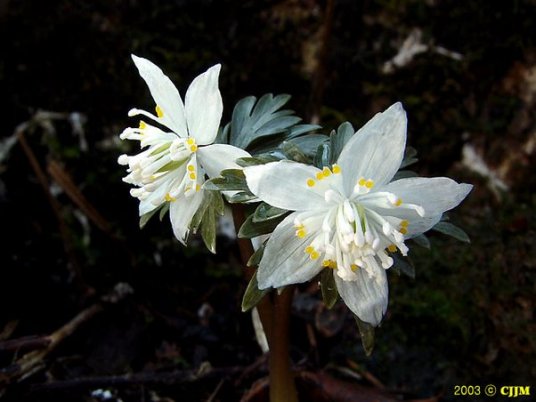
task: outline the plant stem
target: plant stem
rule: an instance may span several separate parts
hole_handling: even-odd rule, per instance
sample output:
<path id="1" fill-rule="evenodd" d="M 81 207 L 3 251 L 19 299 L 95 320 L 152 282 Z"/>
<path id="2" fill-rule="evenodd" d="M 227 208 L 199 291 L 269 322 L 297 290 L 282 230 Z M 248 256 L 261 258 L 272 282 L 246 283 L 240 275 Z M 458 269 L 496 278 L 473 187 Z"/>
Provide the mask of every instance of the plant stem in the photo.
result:
<path id="1" fill-rule="evenodd" d="M 297 391 L 296 392 L 294 377 L 291 371 L 289 351 L 289 330 L 290 312 L 294 289 L 294 286 L 289 286 L 284 289 L 280 295 L 274 295 L 274 307 L 272 325 L 272 338 L 270 344 L 269 371 L 270 371 L 270 402 L 298 402 Z"/>

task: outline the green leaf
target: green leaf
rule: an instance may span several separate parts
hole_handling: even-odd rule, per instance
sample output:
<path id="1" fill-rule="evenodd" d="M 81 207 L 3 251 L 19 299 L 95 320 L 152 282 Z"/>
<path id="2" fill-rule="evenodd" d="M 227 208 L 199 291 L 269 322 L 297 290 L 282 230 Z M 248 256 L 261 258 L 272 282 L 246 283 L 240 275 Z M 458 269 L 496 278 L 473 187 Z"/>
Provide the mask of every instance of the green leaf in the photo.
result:
<path id="1" fill-rule="evenodd" d="M 460 228 L 451 223 L 442 221 L 436 224 L 432 229 L 439 232 L 452 237 L 458 240 L 464 242 L 469 243 L 471 242 L 469 236 Z"/>
<path id="2" fill-rule="evenodd" d="M 197 233 L 198 230 L 201 225 L 203 219 L 206 212 L 210 205 L 212 200 L 211 195 L 212 192 L 206 191 L 204 195 L 203 199 L 199 207 L 195 213 L 190 223 L 190 229 L 193 233 Z"/>
<path id="3" fill-rule="evenodd" d="M 417 177 L 418 175 L 416 172 L 408 170 L 399 170 L 394 176 L 392 180 L 393 181 L 401 179 L 408 178 Z"/>
<path id="4" fill-rule="evenodd" d="M 264 202 L 261 202 L 254 212 L 252 216 L 252 221 L 255 223 L 279 217 L 287 213 L 287 210 L 274 207 Z"/>
<path id="5" fill-rule="evenodd" d="M 361 339 L 362 345 L 367 356 L 371 355 L 374 347 L 375 331 L 374 327 L 370 324 L 361 320 L 355 315 L 354 316 L 355 320 L 357 324 Z"/>
<path id="6" fill-rule="evenodd" d="M 255 272 L 250 281 L 245 291 L 242 302 L 242 311 L 245 312 L 256 306 L 260 301 L 271 289 L 267 289 L 261 290 L 258 287 L 257 272 Z"/>
<path id="7" fill-rule="evenodd" d="M 326 268 L 321 271 L 320 278 L 321 292 L 324 303 L 329 310 L 334 306 L 337 301 L 339 296 L 335 282 L 334 277 L 334 272 L 331 268 Z"/>
<path id="8" fill-rule="evenodd" d="M 166 213 L 169 211 L 170 203 L 165 203 L 163 207 L 160 210 L 159 216 L 159 220 L 162 221 Z"/>
<path id="9" fill-rule="evenodd" d="M 267 242 L 263 242 L 259 247 L 252 255 L 247 262 L 246 266 L 251 267 L 253 267 L 258 266 L 261 260 L 264 253 L 265 247 L 265 243 Z"/>
<path id="10" fill-rule="evenodd" d="M 417 152 L 415 148 L 411 147 L 406 147 L 404 156 L 403 160 L 399 169 L 402 169 L 415 163 L 419 160 L 416 158 Z"/>
<path id="11" fill-rule="evenodd" d="M 268 145 L 270 148 L 278 146 L 280 142 L 286 139 L 295 138 L 318 128 L 316 125 L 304 124 L 298 124 L 302 119 L 296 116 L 293 111 L 288 109 L 280 110 L 289 100 L 291 96 L 283 94 L 274 96 L 273 94 L 265 94 L 258 100 L 252 96 L 244 98 L 237 103 L 233 111 L 231 122 L 225 126 L 219 138 L 224 139 L 228 136 L 228 143 L 243 149 L 247 149 L 253 153 L 252 148 L 255 142 L 256 153 L 262 153 L 264 148 L 264 143 L 258 140 L 263 140 L 267 137 L 271 137 L 278 136 L 277 143 Z"/>
<path id="12" fill-rule="evenodd" d="M 314 158 L 314 164 L 317 168 L 321 169 L 325 166 L 329 166 L 330 165 L 331 155 L 331 148 L 329 143 L 324 143 L 320 145 L 319 145 L 317 149 L 316 154 Z"/>
<path id="13" fill-rule="evenodd" d="M 416 244 L 422 247 L 429 249 L 431 249 L 431 245 L 430 241 L 426 235 L 422 234 L 411 238 Z"/>
<path id="14" fill-rule="evenodd" d="M 327 144 L 329 140 L 329 137 L 323 134 L 307 134 L 290 140 L 288 141 L 299 147 L 299 148 L 304 154 L 312 159 L 316 154 L 317 150 L 320 145 Z"/>
<path id="15" fill-rule="evenodd" d="M 237 159 L 236 162 L 239 166 L 244 167 L 260 165 L 281 160 L 281 159 L 272 155 L 268 154 L 262 154 L 254 157 L 246 157 Z"/>
<path id="16" fill-rule="evenodd" d="M 160 208 L 158 207 L 153 210 L 145 214 L 140 217 L 139 226 L 142 230 L 147 223 L 156 213 Z"/>
<path id="17" fill-rule="evenodd" d="M 414 266 L 411 261 L 407 258 L 403 258 L 400 254 L 391 254 L 392 259 L 393 257 L 394 263 L 391 268 L 400 273 L 404 273 L 405 274 L 415 280 L 415 270 Z"/>
<path id="18" fill-rule="evenodd" d="M 232 204 L 239 203 L 244 203 L 256 200 L 257 198 L 255 195 L 248 191 L 241 191 L 227 198 L 228 202 Z"/>
<path id="19" fill-rule="evenodd" d="M 256 237 L 260 235 L 267 234 L 271 233 L 279 223 L 283 220 L 285 215 L 272 219 L 259 222 L 253 222 L 253 215 L 250 215 L 245 221 L 242 225 L 238 233 L 238 238 L 251 238 Z"/>
<path id="20" fill-rule="evenodd" d="M 284 141 L 281 145 L 281 149 L 285 156 L 289 159 L 298 162 L 306 164 L 310 162 L 309 158 L 304 154 L 298 146 L 293 143 L 289 141 Z"/>
<path id="21" fill-rule="evenodd" d="M 242 191 L 248 189 L 246 181 L 245 176 L 242 169 L 227 169 L 220 172 L 220 177 L 214 178 L 206 181 L 203 188 L 206 190 L 229 191 Z"/>
<path id="22" fill-rule="evenodd" d="M 345 145 L 351 137 L 355 134 L 355 130 L 352 125 L 348 122 L 343 122 L 338 128 L 336 132 L 334 131 L 330 134 L 331 156 L 331 164 L 336 162 Z"/>
<path id="23" fill-rule="evenodd" d="M 212 253 L 216 254 L 216 226 L 215 211 L 210 205 L 203 217 L 201 224 L 201 235 L 206 246 Z"/>

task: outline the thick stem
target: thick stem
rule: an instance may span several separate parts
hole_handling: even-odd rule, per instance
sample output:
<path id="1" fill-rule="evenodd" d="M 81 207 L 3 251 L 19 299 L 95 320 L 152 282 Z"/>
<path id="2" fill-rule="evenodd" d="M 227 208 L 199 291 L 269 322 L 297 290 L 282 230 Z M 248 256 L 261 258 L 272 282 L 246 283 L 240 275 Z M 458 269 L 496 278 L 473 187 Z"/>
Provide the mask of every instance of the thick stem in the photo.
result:
<path id="1" fill-rule="evenodd" d="M 284 289 L 281 294 L 274 296 L 274 311 L 272 325 L 272 341 L 270 344 L 269 368 L 270 372 L 270 402 L 298 402 L 297 391 L 296 392 L 294 377 L 291 370 L 289 351 L 289 326 L 291 306 L 294 289 L 293 285 Z"/>

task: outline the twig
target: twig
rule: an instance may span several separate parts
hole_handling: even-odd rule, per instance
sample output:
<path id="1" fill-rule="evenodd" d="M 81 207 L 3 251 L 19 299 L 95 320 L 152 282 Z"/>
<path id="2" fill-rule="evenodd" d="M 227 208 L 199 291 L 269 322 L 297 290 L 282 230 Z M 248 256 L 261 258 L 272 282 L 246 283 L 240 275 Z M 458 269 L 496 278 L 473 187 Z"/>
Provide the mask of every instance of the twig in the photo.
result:
<path id="1" fill-rule="evenodd" d="M 30 165 L 36 176 L 50 205 L 58 223 L 58 227 L 63 241 L 64 248 L 70 263 L 70 267 L 73 278 L 76 284 L 80 290 L 88 290 L 86 285 L 82 282 L 80 265 L 77 260 L 68 230 L 61 213 L 61 207 L 58 201 L 51 194 L 48 180 L 35 155 L 25 138 L 24 131 L 29 127 L 29 123 L 23 123 L 17 127 L 16 132 L 17 137 Z"/>
<path id="2" fill-rule="evenodd" d="M 34 335 L 11 340 L 1 341 L 0 344 L 0 351 L 8 351 L 24 349 L 39 349 L 48 346 L 51 342 L 48 336 L 40 336 Z"/>
<path id="3" fill-rule="evenodd" d="M 84 323 L 103 310 L 103 302 L 97 302 L 84 310 L 63 326 L 49 335 L 44 337 L 49 343 L 44 349 L 30 352 L 24 355 L 11 365 L 1 370 L 0 371 L 0 385 L 7 385 L 17 380 L 21 380 L 30 376 L 44 367 L 44 359 L 65 339 L 73 333 Z M 106 302 L 113 303 L 118 302 L 131 292 L 131 288 L 127 285 L 120 283 L 117 284 L 112 292 L 101 299 Z"/>
<path id="4" fill-rule="evenodd" d="M 30 393 L 60 391 L 69 391 L 75 389 L 84 389 L 125 386 L 138 385 L 174 385 L 194 382 L 200 380 L 225 377 L 231 376 L 243 370 L 243 367 L 237 366 L 232 367 L 214 368 L 200 372 L 199 370 L 177 370 L 169 372 L 145 372 L 112 376 L 83 377 L 69 380 L 38 384 L 31 387 Z"/>

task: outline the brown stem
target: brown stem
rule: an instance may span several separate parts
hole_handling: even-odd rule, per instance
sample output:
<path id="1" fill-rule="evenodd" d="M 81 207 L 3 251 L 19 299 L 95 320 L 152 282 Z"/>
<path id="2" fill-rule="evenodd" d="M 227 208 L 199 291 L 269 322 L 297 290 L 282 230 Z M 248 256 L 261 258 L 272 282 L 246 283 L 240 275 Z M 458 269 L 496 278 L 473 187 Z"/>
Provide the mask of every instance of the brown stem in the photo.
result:
<path id="1" fill-rule="evenodd" d="M 289 326 L 291 305 L 293 296 L 294 286 L 289 286 L 284 289 L 280 295 L 275 295 L 274 302 L 274 314 L 272 323 L 273 327 L 272 331 L 273 337 L 270 347 L 269 370 L 270 368 L 270 402 L 298 402 L 297 393 L 294 378 L 291 371 L 289 351 Z"/>
<path id="2" fill-rule="evenodd" d="M 273 318 L 273 306 L 268 294 L 267 296 L 266 294 L 256 306 L 269 346 L 271 347 L 272 338 Z M 250 240 L 238 238 L 238 244 L 242 261 L 244 268 L 245 277 L 249 282 L 255 271 L 255 269 L 247 266 L 247 262 L 252 255 L 254 250 Z M 234 224 L 237 231 L 246 219 L 243 205 L 239 204 L 233 204 L 232 208 Z"/>

